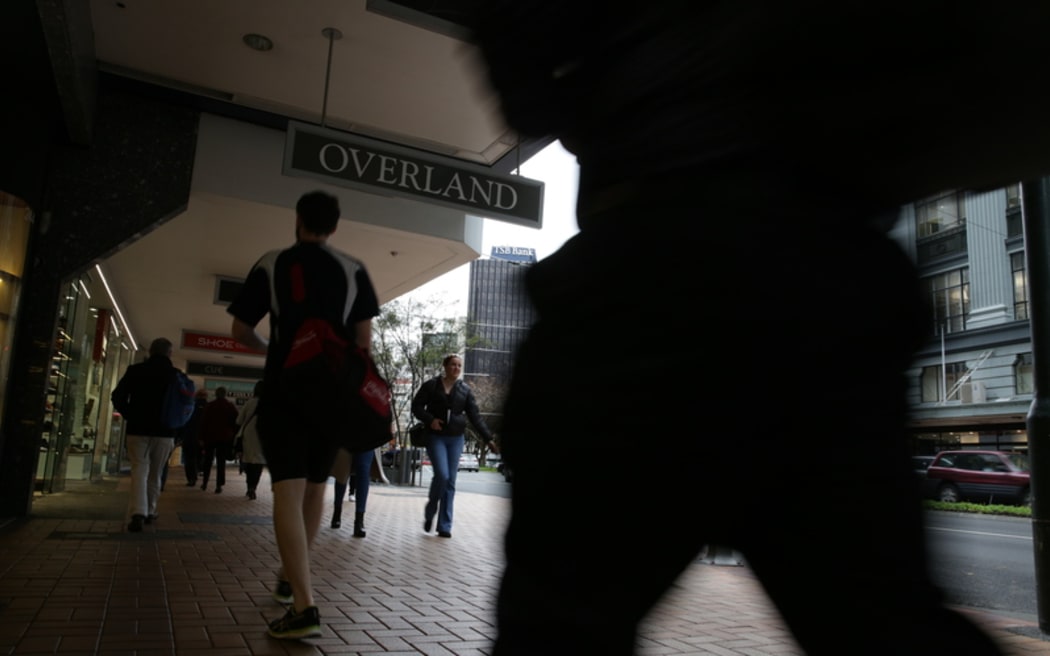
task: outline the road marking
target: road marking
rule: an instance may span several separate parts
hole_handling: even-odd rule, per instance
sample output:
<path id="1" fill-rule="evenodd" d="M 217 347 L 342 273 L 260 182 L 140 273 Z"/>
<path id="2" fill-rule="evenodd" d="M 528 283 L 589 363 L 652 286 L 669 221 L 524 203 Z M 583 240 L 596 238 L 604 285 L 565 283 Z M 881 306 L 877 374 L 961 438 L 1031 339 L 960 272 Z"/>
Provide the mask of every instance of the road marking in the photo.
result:
<path id="1" fill-rule="evenodd" d="M 1031 541 L 1033 537 L 1027 536 L 993 533 L 981 531 L 977 531 L 956 529 L 932 526 L 928 526 L 928 530 L 934 530 L 946 532 L 967 534 L 979 536 L 1005 538 Z"/>

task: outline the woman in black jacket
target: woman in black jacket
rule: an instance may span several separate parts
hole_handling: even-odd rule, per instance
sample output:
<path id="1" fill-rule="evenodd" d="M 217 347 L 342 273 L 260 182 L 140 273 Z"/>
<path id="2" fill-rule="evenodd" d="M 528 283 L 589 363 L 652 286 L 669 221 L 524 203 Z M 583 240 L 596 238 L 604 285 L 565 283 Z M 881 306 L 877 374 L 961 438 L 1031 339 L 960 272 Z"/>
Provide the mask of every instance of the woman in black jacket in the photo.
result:
<path id="1" fill-rule="evenodd" d="M 446 356 L 443 361 L 444 375 L 435 377 L 423 383 L 413 398 L 411 414 L 428 428 L 427 451 L 432 465 L 433 475 L 424 515 L 424 531 L 430 532 L 437 515 L 437 532 L 440 537 L 451 538 L 455 485 L 459 459 L 464 447 L 466 425 L 468 420 L 493 452 L 498 453 L 492 434 L 482 418 L 472 391 L 460 378 L 462 371 L 462 360 L 455 354 Z"/>

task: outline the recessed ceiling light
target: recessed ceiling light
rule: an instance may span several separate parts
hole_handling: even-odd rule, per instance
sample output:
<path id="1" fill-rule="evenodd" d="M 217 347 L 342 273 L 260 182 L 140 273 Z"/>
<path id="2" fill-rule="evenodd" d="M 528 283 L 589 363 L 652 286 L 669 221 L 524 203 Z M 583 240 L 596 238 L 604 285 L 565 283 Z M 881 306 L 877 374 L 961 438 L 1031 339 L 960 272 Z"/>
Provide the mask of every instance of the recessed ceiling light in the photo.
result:
<path id="1" fill-rule="evenodd" d="M 264 52 L 273 49 L 273 43 L 271 39 L 263 35 L 254 33 L 247 33 L 242 38 L 243 42 L 249 47 L 255 50 Z"/>

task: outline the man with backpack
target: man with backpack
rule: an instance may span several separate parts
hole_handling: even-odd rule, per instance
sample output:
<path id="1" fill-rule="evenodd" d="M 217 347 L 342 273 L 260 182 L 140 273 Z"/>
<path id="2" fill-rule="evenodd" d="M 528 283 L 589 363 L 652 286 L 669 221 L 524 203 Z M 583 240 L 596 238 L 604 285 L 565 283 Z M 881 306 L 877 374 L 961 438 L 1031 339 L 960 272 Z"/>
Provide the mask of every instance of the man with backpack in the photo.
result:
<path id="1" fill-rule="evenodd" d="M 349 349 L 371 349 L 371 319 L 379 314 L 377 296 L 362 262 L 326 244 L 338 225 L 340 211 L 337 198 L 319 190 L 304 194 L 296 204 L 296 245 L 267 253 L 254 265 L 237 297 L 227 310 L 233 317 L 232 336 L 247 347 L 267 350 L 263 389 L 257 412 L 258 433 L 273 484 L 274 529 L 282 563 L 274 596 L 277 601 L 291 606 L 285 615 L 269 624 L 269 634 L 276 638 L 296 639 L 321 635 L 319 613 L 314 601 L 310 573 L 309 549 L 320 528 L 326 484 L 338 450 L 346 436 L 325 428 L 327 418 L 344 410 L 347 403 L 327 404 L 321 400 L 330 390 L 314 389 L 315 381 L 324 376 L 295 376 L 284 368 L 294 347 L 308 340 L 295 338 L 301 327 L 318 326 L 318 332 L 332 332 L 333 343 L 343 343 Z M 268 313 L 270 317 L 269 341 L 261 337 L 254 328 Z M 293 397 L 304 395 L 314 401 L 309 410 L 298 405 Z"/>
<path id="2" fill-rule="evenodd" d="M 189 381 L 171 362 L 172 342 L 164 338 L 156 338 L 150 345 L 148 358 L 142 362 L 129 366 L 111 395 L 112 404 L 126 423 L 126 437 L 127 451 L 131 464 L 130 522 L 127 531 L 140 533 L 145 525 L 157 519 L 157 505 L 161 490 L 161 479 L 164 467 L 174 447 L 174 436 L 178 426 L 172 426 L 173 420 L 167 416 L 171 403 L 168 397 L 174 385 L 177 389 L 182 381 Z M 192 404 L 192 384 L 190 384 L 190 403 Z"/>

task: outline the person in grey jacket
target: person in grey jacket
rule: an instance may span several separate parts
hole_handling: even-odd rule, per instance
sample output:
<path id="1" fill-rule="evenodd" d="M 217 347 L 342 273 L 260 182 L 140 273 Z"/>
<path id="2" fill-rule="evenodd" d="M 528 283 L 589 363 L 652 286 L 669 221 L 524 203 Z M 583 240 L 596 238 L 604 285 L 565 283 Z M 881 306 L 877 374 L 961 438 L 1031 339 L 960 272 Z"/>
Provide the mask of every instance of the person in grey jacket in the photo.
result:
<path id="1" fill-rule="evenodd" d="M 165 428 L 162 422 L 162 410 L 165 394 L 176 370 L 171 361 L 172 341 L 158 337 L 150 345 L 148 358 L 142 362 L 129 366 L 111 394 L 112 404 L 126 423 L 126 440 L 128 456 L 131 462 L 130 532 L 141 532 L 144 525 L 158 519 L 157 507 L 161 489 L 161 479 L 164 467 L 174 447 L 174 429 Z"/>
<path id="2" fill-rule="evenodd" d="M 266 461 L 259 438 L 257 427 L 257 408 L 262 391 L 263 381 L 259 380 L 253 390 L 253 395 L 240 409 L 237 420 L 237 424 L 240 428 L 234 444 L 235 456 L 238 452 L 246 476 L 247 498 L 254 501 L 257 497 L 257 489 Z"/>
<path id="3" fill-rule="evenodd" d="M 437 533 L 439 537 L 450 538 L 458 463 L 464 447 L 467 419 L 494 453 L 499 453 L 492 434 L 481 416 L 472 389 L 460 379 L 463 364 L 459 355 L 447 355 L 443 361 L 444 375 L 435 377 L 423 383 L 412 400 L 412 415 L 428 428 L 427 450 L 434 471 L 424 515 L 424 531 L 429 533 L 437 516 Z"/>

